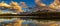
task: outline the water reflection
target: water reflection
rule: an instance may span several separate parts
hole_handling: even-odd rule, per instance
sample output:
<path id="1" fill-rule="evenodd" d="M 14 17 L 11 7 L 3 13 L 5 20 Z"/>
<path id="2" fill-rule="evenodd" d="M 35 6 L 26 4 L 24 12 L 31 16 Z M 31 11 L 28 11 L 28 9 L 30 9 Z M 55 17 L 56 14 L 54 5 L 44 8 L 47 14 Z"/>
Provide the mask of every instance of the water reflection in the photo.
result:
<path id="1" fill-rule="evenodd" d="M 56 21 L 48 20 L 38 20 L 40 21 L 29 19 L 26 20 L 24 19 L 13 18 L 11 19 L 0 19 L 0 26 L 60 26 L 60 21 Z"/>

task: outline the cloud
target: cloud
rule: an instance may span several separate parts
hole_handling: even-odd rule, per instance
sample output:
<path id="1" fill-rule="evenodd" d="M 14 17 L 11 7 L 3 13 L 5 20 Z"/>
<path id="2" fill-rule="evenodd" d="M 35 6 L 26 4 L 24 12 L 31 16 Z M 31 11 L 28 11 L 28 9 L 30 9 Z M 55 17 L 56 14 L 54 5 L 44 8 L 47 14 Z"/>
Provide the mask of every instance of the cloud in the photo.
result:
<path id="1" fill-rule="evenodd" d="M 54 9 L 58 9 L 60 5 L 59 0 L 55 0 L 54 3 L 50 4 L 49 7 Z"/>
<path id="2" fill-rule="evenodd" d="M 28 8 L 28 7 L 25 2 L 20 2 L 20 5 L 24 8 Z"/>
<path id="3" fill-rule="evenodd" d="M 35 0 L 35 3 L 39 6 L 46 6 L 46 4 L 44 4 L 39 0 Z"/>
<path id="4" fill-rule="evenodd" d="M 54 2 L 49 5 L 48 6 L 44 4 L 39 0 L 35 0 L 35 2 L 37 6 L 36 7 L 37 9 L 36 10 L 40 9 L 40 10 L 43 9 L 44 10 L 48 9 L 50 11 L 54 11 L 54 12 L 59 10 L 60 8 L 60 4 L 59 0 L 54 0 Z M 34 11 L 35 11 L 35 10 L 34 10 Z"/>
<path id="5" fill-rule="evenodd" d="M 15 2 L 11 2 L 10 6 L 14 8 L 12 9 L 16 9 L 18 13 L 19 12 L 23 12 L 22 7 L 17 4 L 19 3 Z"/>
<path id="6" fill-rule="evenodd" d="M 9 4 L 8 4 L 3 1 L 3 2 L 0 3 L 0 7 L 3 7 L 5 8 L 4 9 L 8 8 L 10 10 L 14 10 L 12 11 L 16 10 L 16 13 L 21 12 L 25 12 L 23 11 L 21 6 L 19 6 L 17 2 L 12 2 Z M 3 9 L 3 8 L 2 8 L 2 9 Z"/>

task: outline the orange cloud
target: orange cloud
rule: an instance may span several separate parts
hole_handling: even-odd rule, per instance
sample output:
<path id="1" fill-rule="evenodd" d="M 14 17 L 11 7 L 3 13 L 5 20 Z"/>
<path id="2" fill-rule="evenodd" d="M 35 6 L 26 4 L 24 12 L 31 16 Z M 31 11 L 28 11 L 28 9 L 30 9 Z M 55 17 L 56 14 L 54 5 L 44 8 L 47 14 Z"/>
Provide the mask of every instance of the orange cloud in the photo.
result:
<path id="1" fill-rule="evenodd" d="M 40 10 L 43 9 L 44 10 L 49 9 L 47 10 L 53 11 L 60 9 L 60 4 L 59 0 L 54 0 L 54 2 L 52 4 L 48 5 L 48 8 L 47 5 L 43 4 L 40 0 L 35 0 L 36 5 L 37 5 L 39 6 L 36 8 L 40 9 L 38 8 L 40 6 L 41 7 Z M 45 7 L 42 7 L 43 6 Z M 50 9 L 51 9 L 52 10 L 50 10 Z"/>
<path id="2" fill-rule="evenodd" d="M 23 12 L 22 7 L 17 4 L 19 3 L 15 2 L 11 2 L 10 6 L 14 9 L 17 9 L 17 12 Z"/>
<path id="3" fill-rule="evenodd" d="M 10 7 L 10 5 L 9 5 L 3 1 L 0 3 L 0 6 L 5 7 Z"/>
<path id="4" fill-rule="evenodd" d="M 60 6 L 59 8 L 60 4 L 59 0 L 55 0 L 52 4 L 49 5 L 50 8 L 56 9 L 60 8 Z"/>
<path id="5" fill-rule="evenodd" d="M 21 12 L 25 12 L 23 11 L 21 6 L 19 6 L 17 2 L 11 2 L 9 5 L 3 1 L 3 2 L 0 3 L 0 7 L 4 7 L 10 9 L 16 9 L 17 10 L 16 13 Z"/>
<path id="6" fill-rule="evenodd" d="M 46 6 L 46 4 L 44 4 L 39 0 L 35 0 L 35 3 L 39 6 Z"/>

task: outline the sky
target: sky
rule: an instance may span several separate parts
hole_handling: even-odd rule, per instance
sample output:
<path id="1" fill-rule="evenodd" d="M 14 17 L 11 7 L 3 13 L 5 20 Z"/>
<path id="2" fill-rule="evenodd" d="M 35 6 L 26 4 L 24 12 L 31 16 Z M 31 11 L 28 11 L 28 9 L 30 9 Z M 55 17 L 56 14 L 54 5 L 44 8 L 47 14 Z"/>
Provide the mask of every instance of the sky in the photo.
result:
<path id="1" fill-rule="evenodd" d="M 18 2 L 24 2 L 29 6 L 31 7 L 32 6 L 35 4 L 34 0 L 0 0 L 0 2 L 5 1 L 6 3 L 10 3 L 12 1 L 20 3 Z"/>
<path id="2" fill-rule="evenodd" d="M 20 3 L 18 2 L 24 2 L 30 7 L 34 6 L 35 4 L 35 0 L 0 0 L 0 2 L 5 1 L 6 3 L 10 3 L 12 1 Z M 44 4 L 48 5 L 52 3 L 54 0 L 41 0 Z"/>
<path id="3" fill-rule="evenodd" d="M 28 7 L 34 7 L 35 5 L 35 0 L 0 0 L 0 2 L 5 1 L 6 3 L 10 3 L 11 1 L 18 2 L 18 3 L 21 2 L 25 2 Z M 41 0 L 44 4 L 48 5 L 52 3 L 54 0 Z M 26 11 L 26 10 L 30 10 L 28 9 L 24 9 L 24 8 L 22 9 Z"/>
<path id="4" fill-rule="evenodd" d="M 52 3 L 53 3 L 54 0 L 41 0 L 44 4 L 49 5 Z"/>

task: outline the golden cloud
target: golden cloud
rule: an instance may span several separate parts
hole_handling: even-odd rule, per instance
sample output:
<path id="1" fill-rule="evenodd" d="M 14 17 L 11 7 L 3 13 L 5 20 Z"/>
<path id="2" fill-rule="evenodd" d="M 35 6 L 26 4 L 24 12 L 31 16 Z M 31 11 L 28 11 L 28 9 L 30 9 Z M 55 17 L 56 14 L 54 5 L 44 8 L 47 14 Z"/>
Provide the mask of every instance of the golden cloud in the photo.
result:
<path id="1" fill-rule="evenodd" d="M 55 0 L 52 4 L 49 5 L 50 8 L 56 9 L 60 8 L 60 7 L 57 6 L 60 6 L 60 4 L 59 0 Z"/>
<path id="2" fill-rule="evenodd" d="M 12 2 L 9 4 L 8 4 L 3 1 L 3 2 L 0 3 L 0 7 L 4 7 L 10 9 L 16 9 L 17 10 L 16 13 L 19 12 L 25 12 L 23 11 L 21 6 L 19 6 L 17 2 Z"/>
<path id="3" fill-rule="evenodd" d="M 59 9 L 60 8 L 60 4 L 59 0 L 54 0 L 54 2 L 52 4 L 48 5 L 49 8 L 54 9 Z M 42 3 L 40 0 L 35 0 L 36 4 L 41 7 L 44 6 L 47 7 L 47 5 Z M 45 7 L 43 7 L 43 8 L 44 8 Z"/>
<path id="4" fill-rule="evenodd" d="M 44 4 L 39 0 L 35 0 L 35 3 L 39 6 L 46 6 L 46 4 Z"/>

